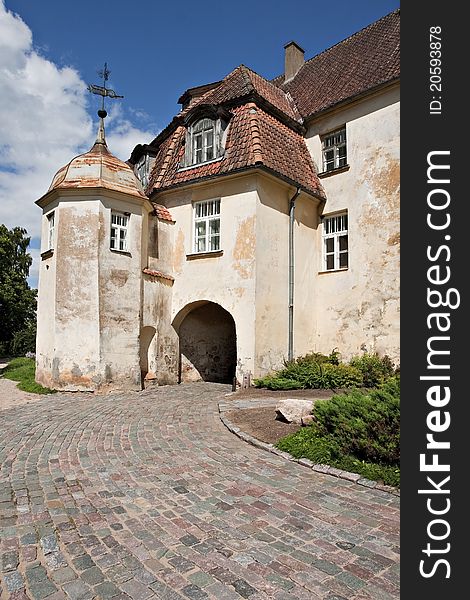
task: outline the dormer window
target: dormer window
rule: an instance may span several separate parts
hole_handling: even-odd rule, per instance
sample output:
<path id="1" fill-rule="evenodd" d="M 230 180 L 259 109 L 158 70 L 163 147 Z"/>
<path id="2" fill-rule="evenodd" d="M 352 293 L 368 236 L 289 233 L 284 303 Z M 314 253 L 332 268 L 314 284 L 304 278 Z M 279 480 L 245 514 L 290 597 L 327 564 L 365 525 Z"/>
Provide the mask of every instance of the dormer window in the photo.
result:
<path id="1" fill-rule="evenodd" d="M 208 118 L 203 118 L 190 127 L 191 164 L 197 164 L 209 161 L 215 158 L 215 149 L 214 145 L 215 141 L 215 134 L 216 122 Z"/>

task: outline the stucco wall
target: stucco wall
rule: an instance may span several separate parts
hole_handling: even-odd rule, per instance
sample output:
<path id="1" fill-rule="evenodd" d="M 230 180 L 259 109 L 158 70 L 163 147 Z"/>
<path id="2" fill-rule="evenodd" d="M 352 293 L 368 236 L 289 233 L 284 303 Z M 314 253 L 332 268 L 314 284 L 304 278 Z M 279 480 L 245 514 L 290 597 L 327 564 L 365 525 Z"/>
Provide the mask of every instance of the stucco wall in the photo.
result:
<path id="1" fill-rule="evenodd" d="M 288 355 L 288 297 L 289 245 L 289 200 L 294 196 L 296 189 L 278 180 L 259 175 L 257 179 L 259 199 L 257 208 L 256 253 L 256 359 L 255 376 L 261 376 L 275 369 L 281 368 Z M 318 201 L 302 193 L 296 199 L 294 227 L 294 356 L 309 351 L 314 343 L 314 334 L 312 318 L 312 298 L 314 291 L 314 275 L 311 270 L 311 265 L 315 255 L 315 240 L 317 224 Z"/>
<path id="2" fill-rule="evenodd" d="M 47 386 L 51 384 L 52 363 L 55 343 L 55 319 L 54 315 L 56 300 L 56 253 L 49 257 L 41 259 L 39 267 L 37 316 L 36 361 L 36 376 L 38 381 Z M 53 201 L 44 209 L 41 222 L 41 253 L 48 251 L 48 215 L 55 210 L 55 228 L 57 233 L 59 218 L 59 211 L 57 211 L 57 202 Z M 55 234 L 54 245 L 57 245 L 57 238 Z"/>
<path id="3" fill-rule="evenodd" d="M 128 201 L 114 194 L 95 196 L 88 193 L 83 196 L 77 195 L 61 197 L 56 202 L 56 242 L 53 256 L 42 262 L 40 273 L 37 381 L 54 388 L 68 390 L 107 389 L 141 389 L 139 345 L 141 306 L 141 256 L 142 202 Z M 130 213 L 129 232 L 129 253 L 120 253 L 109 250 L 111 208 Z M 43 244 L 47 244 L 47 217 L 44 217 Z M 45 208 L 47 213 L 52 205 Z"/>
<path id="4" fill-rule="evenodd" d="M 99 293 L 99 319 L 101 360 L 104 365 L 105 381 L 101 382 L 101 386 L 112 381 L 112 386 L 127 389 L 140 389 L 141 383 L 139 338 L 141 321 L 141 285 L 142 275 L 141 262 L 143 221 L 145 213 L 141 203 L 137 204 L 112 197 L 103 197 L 100 207 Z M 110 250 L 111 210 L 129 213 L 128 238 L 128 252 L 119 252 Z"/>
<path id="5" fill-rule="evenodd" d="M 347 138 L 347 160 L 350 170 L 323 178 L 322 182 L 328 198 L 323 215 L 347 209 L 349 220 L 349 268 L 345 271 L 321 273 L 322 240 L 320 227 L 316 242 L 316 253 L 311 268 L 317 273 L 314 296 L 313 311 L 315 337 L 314 350 L 329 352 L 336 346 L 346 359 L 364 349 L 390 355 L 396 362 L 399 358 L 399 96 L 396 88 L 373 98 L 362 101 L 355 106 L 339 111 L 312 124 L 307 132 L 307 142 L 313 158 L 321 171 L 321 135 L 346 124 Z"/>
<path id="6" fill-rule="evenodd" d="M 236 325 L 237 351 L 237 376 L 240 380 L 246 372 L 254 373 L 255 281 L 255 251 L 257 194 L 255 175 L 245 175 L 232 179 L 228 178 L 208 184 L 189 187 L 159 196 L 157 200 L 169 208 L 175 223 L 173 231 L 173 257 L 172 272 L 175 278 L 172 302 L 171 319 L 177 331 L 185 315 L 194 304 L 204 300 L 218 304 L 232 315 Z M 193 202 L 221 198 L 220 239 L 221 256 L 193 257 Z"/>
<path id="7" fill-rule="evenodd" d="M 93 379 L 99 372 L 99 330 L 97 316 L 99 311 L 98 294 L 98 259 L 99 208 L 98 202 L 87 199 L 74 199 L 68 201 L 60 202 L 55 210 L 55 247 L 52 259 L 47 259 L 41 266 L 40 276 L 39 319 L 43 322 L 38 333 L 38 363 L 37 380 L 51 387 L 62 389 L 87 389 L 93 386 Z M 45 323 L 52 338 L 46 339 L 44 328 Z M 49 299 L 55 295 L 55 303 L 49 304 Z M 43 244 L 47 239 L 47 233 L 43 238 Z M 46 270 L 49 262 L 50 269 Z"/>

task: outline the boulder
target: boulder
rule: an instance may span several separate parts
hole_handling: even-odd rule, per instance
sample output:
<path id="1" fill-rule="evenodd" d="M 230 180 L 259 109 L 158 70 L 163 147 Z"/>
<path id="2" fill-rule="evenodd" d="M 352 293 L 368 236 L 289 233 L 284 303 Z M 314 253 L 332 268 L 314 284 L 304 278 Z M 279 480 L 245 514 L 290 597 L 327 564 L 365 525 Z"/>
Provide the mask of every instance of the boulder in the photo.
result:
<path id="1" fill-rule="evenodd" d="M 311 414 L 309 414 L 301 417 L 302 426 L 304 426 L 311 425 L 314 421 L 315 419 L 313 415 Z"/>
<path id="2" fill-rule="evenodd" d="M 287 398 L 279 400 L 276 406 L 276 413 L 280 419 L 291 423 L 302 424 L 302 417 L 309 416 L 312 410 L 313 404 L 312 400 L 296 399 L 290 399 Z"/>

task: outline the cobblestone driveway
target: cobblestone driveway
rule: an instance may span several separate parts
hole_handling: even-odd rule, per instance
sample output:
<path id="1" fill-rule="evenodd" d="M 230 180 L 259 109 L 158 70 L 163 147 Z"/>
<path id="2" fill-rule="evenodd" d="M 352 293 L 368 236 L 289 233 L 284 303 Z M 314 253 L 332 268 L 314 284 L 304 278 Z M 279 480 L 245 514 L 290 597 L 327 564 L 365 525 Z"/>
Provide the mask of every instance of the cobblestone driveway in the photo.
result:
<path id="1" fill-rule="evenodd" d="M 0 413 L 1 478 L 0 489 L 0 516 L 2 547 L 1 598 L 59 599 L 119 598 L 180 600 L 184 599 L 249 600 L 330 599 L 385 600 L 398 597 L 398 498 L 381 491 L 366 489 L 347 481 L 323 475 L 249 445 L 230 433 L 219 421 L 216 399 L 229 391 L 226 385 L 195 384 L 151 389 L 141 393 L 100 397 L 81 395 L 55 396 Z"/>

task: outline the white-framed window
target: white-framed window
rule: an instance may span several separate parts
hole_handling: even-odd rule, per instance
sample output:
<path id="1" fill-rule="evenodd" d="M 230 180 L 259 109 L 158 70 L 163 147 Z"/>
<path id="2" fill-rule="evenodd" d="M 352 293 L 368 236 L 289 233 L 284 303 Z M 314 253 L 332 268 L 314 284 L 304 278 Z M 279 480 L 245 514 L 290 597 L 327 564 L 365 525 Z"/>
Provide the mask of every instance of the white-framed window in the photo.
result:
<path id="1" fill-rule="evenodd" d="M 48 221 L 48 244 L 47 249 L 49 250 L 54 248 L 54 241 L 55 219 L 55 212 L 51 212 L 47 217 Z"/>
<path id="2" fill-rule="evenodd" d="M 149 170 L 150 162 L 148 154 L 144 154 L 140 159 L 136 165 L 135 168 L 136 175 L 142 184 L 143 188 L 147 187 L 149 180 L 149 174 L 150 168 Z"/>
<path id="3" fill-rule="evenodd" d="M 215 146 L 215 128 L 216 122 L 208 118 L 203 118 L 190 127 L 190 150 L 191 154 L 190 159 L 190 164 L 197 164 L 206 162 L 212 160 L 216 157 Z"/>
<path id="4" fill-rule="evenodd" d="M 126 252 L 128 251 L 128 239 L 129 219 L 129 215 L 123 213 L 113 212 L 111 214 L 111 225 L 110 244 L 110 248 L 114 250 Z"/>
<path id="5" fill-rule="evenodd" d="M 345 126 L 340 129 L 323 136 L 322 143 L 323 171 L 325 172 L 333 170 L 347 165 L 346 127 Z"/>
<path id="6" fill-rule="evenodd" d="M 194 204 L 194 253 L 202 253 L 220 250 L 220 199 L 202 201 Z"/>
<path id="7" fill-rule="evenodd" d="M 322 234 L 323 240 L 323 270 L 326 271 L 344 269 L 348 268 L 349 263 L 348 250 L 348 214 L 345 212 L 340 214 L 324 217 L 323 222 L 323 229 Z"/>

